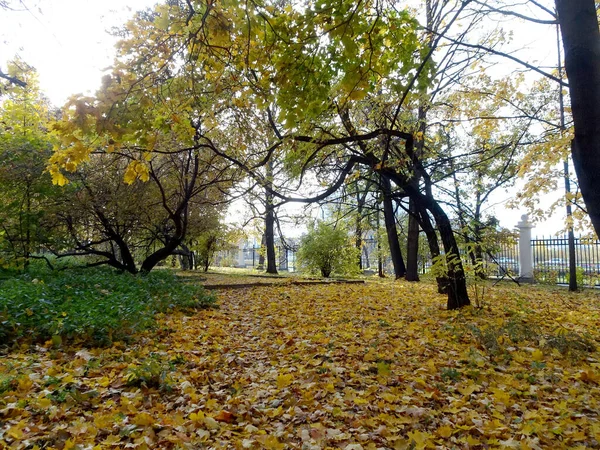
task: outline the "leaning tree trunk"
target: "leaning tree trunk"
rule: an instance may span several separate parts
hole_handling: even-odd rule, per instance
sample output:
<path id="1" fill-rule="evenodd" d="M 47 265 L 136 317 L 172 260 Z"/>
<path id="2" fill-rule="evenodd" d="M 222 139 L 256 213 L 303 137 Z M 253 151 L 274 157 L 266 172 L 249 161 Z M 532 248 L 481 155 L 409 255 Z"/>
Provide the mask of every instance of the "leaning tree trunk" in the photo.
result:
<path id="1" fill-rule="evenodd" d="M 459 250 L 449 218 L 436 200 L 432 197 L 430 191 L 427 196 L 410 186 L 406 186 L 405 189 L 410 196 L 414 198 L 419 210 L 425 208 L 430 211 L 434 219 L 441 239 L 444 247 L 445 255 L 447 259 L 447 296 L 448 294 L 447 307 L 449 310 L 461 308 L 470 304 L 467 288 L 465 274 L 461 259 Z"/>
<path id="2" fill-rule="evenodd" d="M 170 239 L 164 246 L 151 254 L 144 260 L 140 268 L 140 272 L 145 273 L 149 273 L 157 264 L 173 254 L 177 247 L 182 243 L 183 237 L 176 237 Z"/>
<path id="3" fill-rule="evenodd" d="M 575 137 L 572 149 L 573 163 L 589 216 L 598 235 L 600 234 L 600 165 L 600 33 L 594 0 L 555 0 L 565 53 L 565 64 L 569 85 Z"/>
<path id="4" fill-rule="evenodd" d="M 465 274 L 458 247 L 450 221 L 446 214 L 437 202 L 430 199 L 430 204 L 428 208 L 431 212 L 436 222 L 444 248 L 447 260 L 448 282 L 448 298 L 447 307 L 449 310 L 461 308 L 470 304 L 466 283 Z"/>
<path id="5" fill-rule="evenodd" d="M 182 270 L 191 270 L 193 267 L 193 254 L 189 247 L 183 243 L 180 244 L 181 251 L 178 256 L 179 256 L 180 264 Z"/>
<path id="6" fill-rule="evenodd" d="M 441 253 L 439 245 L 438 236 L 432 224 L 428 213 L 426 209 L 423 205 L 417 205 L 415 201 L 415 209 L 418 216 L 419 222 L 426 236 L 430 253 L 433 261 L 434 260 L 440 257 Z M 448 279 L 446 275 L 440 275 L 436 275 L 436 280 L 438 288 L 438 293 L 443 294 L 448 294 Z"/>
<path id="7" fill-rule="evenodd" d="M 384 219 L 390 252 L 394 270 L 396 280 L 404 277 L 406 270 L 399 243 L 396 225 L 396 220 L 391 195 L 391 184 L 389 178 L 382 176 L 381 181 L 383 193 L 384 215 Z"/>

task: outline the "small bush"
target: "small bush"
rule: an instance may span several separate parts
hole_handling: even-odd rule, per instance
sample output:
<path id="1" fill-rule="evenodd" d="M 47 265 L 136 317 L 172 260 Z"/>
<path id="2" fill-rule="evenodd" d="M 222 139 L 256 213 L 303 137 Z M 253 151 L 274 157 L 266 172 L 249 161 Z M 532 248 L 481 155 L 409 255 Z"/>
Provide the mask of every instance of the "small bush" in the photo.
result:
<path id="1" fill-rule="evenodd" d="M 474 336 L 481 346 L 492 356 L 497 356 L 506 351 L 505 344 L 518 344 L 525 343 L 531 346 L 558 350 L 562 355 L 575 359 L 580 359 L 588 353 L 594 352 L 596 348 L 594 341 L 588 336 L 583 336 L 571 331 L 559 329 L 551 333 L 545 333 L 537 326 L 518 320 L 510 320 L 501 326 L 492 326 L 482 329 L 473 326 L 469 327 Z"/>
<path id="2" fill-rule="evenodd" d="M 115 340 L 122 340 L 135 333 L 153 326 L 155 314 L 176 308 L 193 309 L 211 307 L 215 302 L 214 297 L 206 293 L 202 287 L 184 283 L 169 271 L 156 271 L 146 275 L 119 274 L 107 269 L 78 269 L 78 270 L 19 275 L 0 283 L 0 341 L 17 340 L 43 341 L 49 339 L 58 344 L 64 339 L 75 339 L 101 346 L 109 345 Z"/>
<path id="3" fill-rule="evenodd" d="M 308 233 L 302 237 L 299 250 L 297 254 L 297 259 L 298 265 L 303 272 L 312 273 L 319 273 L 326 278 L 332 274 L 343 275 L 354 275 L 358 273 L 358 250 L 349 241 L 347 232 L 340 228 L 336 228 L 323 222 L 318 222 L 312 226 Z"/>
<path id="4" fill-rule="evenodd" d="M 145 359 L 139 364 L 129 368 L 125 376 L 125 380 L 129 386 L 143 387 L 148 388 L 156 388 L 165 391 L 171 391 L 173 382 L 169 373 L 173 370 L 173 365 L 165 362 L 156 354 L 152 354 L 151 356 Z"/>

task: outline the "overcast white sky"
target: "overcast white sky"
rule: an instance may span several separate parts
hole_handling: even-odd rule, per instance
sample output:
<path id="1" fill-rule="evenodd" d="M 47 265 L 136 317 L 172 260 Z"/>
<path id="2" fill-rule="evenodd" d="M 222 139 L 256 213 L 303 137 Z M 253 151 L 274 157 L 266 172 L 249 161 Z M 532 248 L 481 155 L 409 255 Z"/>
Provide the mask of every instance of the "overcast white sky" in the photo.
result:
<path id="1" fill-rule="evenodd" d="M 157 0 L 23 0 L 30 10 L 12 11 L 0 11 L 0 68 L 6 68 L 6 61 L 18 55 L 38 70 L 42 89 L 56 106 L 62 105 L 70 95 L 78 93 L 92 93 L 99 87 L 103 69 L 107 68 L 113 61 L 115 39 L 107 31 L 122 24 L 132 17 L 133 12 L 154 5 Z M 524 211 L 508 210 L 500 206 L 495 208 L 496 214 L 504 227 L 513 228 L 519 220 Z M 537 225 L 534 234 L 547 235 L 556 231 L 560 228 L 561 217 L 555 217 L 545 223 Z M 525 35 L 516 37 L 526 48 L 537 39 L 526 31 Z M 553 49 L 535 56 L 543 60 L 553 54 Z M 495 197 L 497 202 L 507 199 L 511 194 L 502 194 Z"/>
<path id="2" fill-rule="evenodd" d="M 29 10 L 11 11 L 0 11 L 0 67 L 6 68 L 5 62 L 17 54 L 38 70 L 42 89 L 55 105 L 62 105 L 71 94 L 95 90 L 100 84 L 102 70 L 112 63 L 115 39 L 106 32 L 115 26 L 119 26 L 132 16 L 133 12 L 156 4 L 155 0 L 22 0 Z"/>

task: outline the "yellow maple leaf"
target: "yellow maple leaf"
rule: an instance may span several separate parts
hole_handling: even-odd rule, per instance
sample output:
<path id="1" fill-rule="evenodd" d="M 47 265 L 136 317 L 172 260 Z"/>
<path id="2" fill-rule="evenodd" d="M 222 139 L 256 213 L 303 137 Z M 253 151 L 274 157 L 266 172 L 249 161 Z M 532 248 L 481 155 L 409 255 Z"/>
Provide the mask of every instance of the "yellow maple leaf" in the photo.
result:
<path id="1" fill-rule="evenodd" d="M 127 168 L 124 175 L 123 180 L 126 184 L 132 184 L 136 180 L 137 176 L 133 163 L 131 163 Z"/>
<path id="2" fill-rule="evenodd" d="M 155 421 L 153 417 L 149 414 L 145 412 L 143 412 L 138 414 L 132 419 L 132 423 L 139 426 L 148 426 L 152 425 Z"/>
<path id="3" fill-rule="evenodd" d="M 293 375 L 291 374 L 279 374 L 277 377 L 277 386 L 280 390 L 292 384 L 293 379 Z"/>
<path id="4" fill-rule="evenodd" d="M 11 426 L 7 431 L 6 434 L 12 438 L 18 440 L 22 440 L 24 436 L 23 429 L 25 426 L 25 421 L 21 421 L 15 425 Z"/>
<path id="5" fill-rule="evenodd" d="M 69 183 L 69 181 L 58 169 L 56 170 L 49 170 L 50 173 L 52 178 L 52 183 L 59 186 L 64 186 Z"/>
<path id="6" fill-rule="evenodd" d="M 460 387 L 456 389 L 463 395 L 468 397 L 469 396 L 478 389 L 478 386 L 475 384 L 471 384 L 469 385 L 464 387 Z"/>
<path id="7" fill-rule="evenodd" d="M 543 352 L 541 350 L 537 349 L 532 352 L 532 360 L 538 362 L 542 361 L 544 356 Z"/>
<path id="8" fill-rule="evenodd" d="M 440 437 L 445 438 L 449 438 L 453 433 L 453 428 L 447 425 L 446 425 L 439 427 L 436 431 L 436 432 Z"/>
<path id="9" fill-rule="evenodd" d="M 408 432 L 408 438 L 413 441 L 414 441 L 415 445 L 415 448 L 420 449 L 424 449 L 427 444 L 427 442 L 431 437 L 430 433 L 419 431 L 420 430 L 416 430 L 412 432 Z"/>

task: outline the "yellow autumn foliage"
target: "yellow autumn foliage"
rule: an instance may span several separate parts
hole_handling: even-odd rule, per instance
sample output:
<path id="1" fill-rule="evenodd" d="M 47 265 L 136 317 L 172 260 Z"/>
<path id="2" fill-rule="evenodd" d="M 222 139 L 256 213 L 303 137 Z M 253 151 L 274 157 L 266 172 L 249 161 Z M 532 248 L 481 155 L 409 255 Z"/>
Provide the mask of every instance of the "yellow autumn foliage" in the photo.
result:
<path id="1" fill-rule="evenodd" d="M 561 288 L 503 284 L 491 287 L 482 309 L 446 310 L 434 284 L 370 280 L 363 284 L 298 284 L 286 278 L 272 280 L 276 284 L 239 289 L 219 289 L 220 310 L 202 310 L 191 316 L 179 312 L 161 317 L 157 329 L 104 349 L 36 345 L 12 348 L 0 362 L 0 448 L 33 448 L 41 442 L 51 442 L 54 448 L 173 448 L 177 446 L 253 449 L 317 448 L 321 449 L 434 448 L 589 448 L 595 446 L 600 432 L 596 411 L 600 409 L 600 354 L 596 348 L 599 340 L 600 300 L 595 290 L 572 294 Z M 129 386 L 123 380 L 130 367 L 151 356 L 169 368 L 159 387 Z M 208 275 L 205 284 L 248 283 L 256 279 Z"/>

